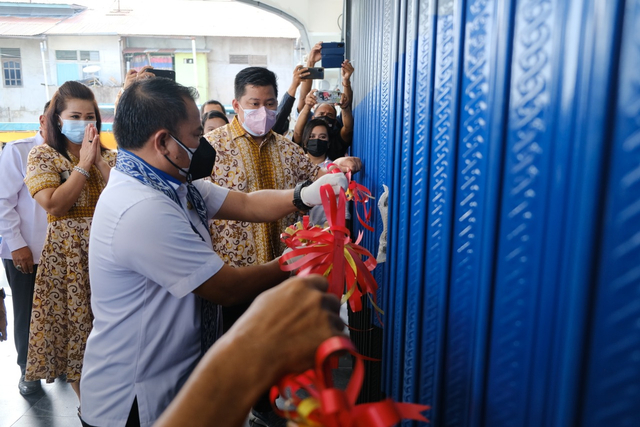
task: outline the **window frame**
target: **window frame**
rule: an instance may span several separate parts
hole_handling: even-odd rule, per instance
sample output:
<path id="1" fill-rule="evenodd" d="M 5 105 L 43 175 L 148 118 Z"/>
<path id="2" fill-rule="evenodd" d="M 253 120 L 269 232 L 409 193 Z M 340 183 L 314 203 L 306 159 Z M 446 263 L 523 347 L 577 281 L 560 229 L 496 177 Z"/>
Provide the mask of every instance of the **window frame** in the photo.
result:
<path id="1" fill-rule="evenodd" d="M 0 67 L 2 75 L 2 88 L 20 88 L 24 87 L 24 75 L 20 48 L 0 48 L 0 53 L 5 50 L 17 50 L 18 56 L 4 56 L 0 56 Z M 17 73 L 14 78 L 9 77 L 5 77 L 5 71 Z M 9 64 L 14 63 L 17 65 L 12 68 L 5 68 L 5 64 Z M 11 84 L 11 81 L 16 81 L 16 84 Z M 6 53 L 1 54 L 6 55 Z"/>

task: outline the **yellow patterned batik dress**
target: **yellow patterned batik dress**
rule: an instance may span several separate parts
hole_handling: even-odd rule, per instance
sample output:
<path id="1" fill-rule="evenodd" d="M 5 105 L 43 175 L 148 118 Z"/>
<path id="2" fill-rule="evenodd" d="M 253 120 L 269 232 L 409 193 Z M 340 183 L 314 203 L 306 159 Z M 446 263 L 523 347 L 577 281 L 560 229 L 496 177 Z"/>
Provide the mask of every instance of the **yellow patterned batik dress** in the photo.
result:
<path id="1" fill-rule="evenodd" d="M 62 374 L 66 374 L 68 383 L 80 380 L 86 341 L 92 327 L 93 316 L 90 305 L 90 293 L 88 262 L 89 232 L 96 203 L 105 183 L 98 169 L 93 165 L 90 170 L 90 177 L 85 183 L 79 198 L 65 216 L 57 217 L 48 214 L 48 224 L 46 238 L 36 276 L 29 340 L 26 374 L 27 381 L 42 379 L 52 382 Z M 78 163 L 78 158 L 69 152 L 70 161 L 50 146 L 43 144 L 32 149 L 28 157 L 27 172 L 25 182 L 32 196 L 41 190 L 60 186 Z M 103 151 L 102 156 L 112 168 L 115 164 L 116 153 L 112 151 Z"/>

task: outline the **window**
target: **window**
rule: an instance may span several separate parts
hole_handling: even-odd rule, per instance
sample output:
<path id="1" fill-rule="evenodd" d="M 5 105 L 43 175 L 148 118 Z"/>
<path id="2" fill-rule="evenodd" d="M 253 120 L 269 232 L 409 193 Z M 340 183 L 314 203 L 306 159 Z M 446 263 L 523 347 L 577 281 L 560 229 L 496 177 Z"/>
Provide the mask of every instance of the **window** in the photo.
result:
<path id="1" fill-rule="evenodd" d="M 83 61 L 99 62 L 100 58 L 99 51 L 80 51 L 80 60 Z"/>
<path id="2" fill-rule="evenodd" d="M 4 87 L 22 87 L 22 81 L 21 60 L 19 48 L 0 48 L 0 56 L 2 64 L 2 75 Z"/>
<path id="3" fill-rule="evenodd" d="M 249 58 L 249 64 L 253 66 L 261 66 L 266 67 L 267 65 L 267 55 L 250 55 Z"/>
<path id="4" fill-rule="evenodd" d="M 71 50 L 57 50 L 55 51 L 56 55 L 56 59 L 59 60 L 69 60 L 76 61 L 78 58 L 77 51 Z"/>
<path id="5" fill-rule="evenodd" d="M 86 61 L 95 62 L 100 62 L 100 55 L 99 51 L 87 51 L 65 50 L 56 50 L 56 59 L 64 61 L 77 61 L 78 59 L 83 62 L 88 62 Z"/>
<path id="6" fill-rule="evenodd" d="M 56 50 L 55 52 L 57 63 L 57 76 L 58 86 L 69 80 L 81 81 L 87 85 L 101 84 L 100 79 L 100 51 L 72 50 Z"/>
<path id="7" fill-rule="evenodd" d="M 229 63 L 232 64 L 249 64 L 249 55 L 229 55 Z"/>
<path id="8" fill-rule="evenodd" d="M 239 64 L 256 66 L 260 66 L 267 67 L 267 55 L 229 55 L 229 64 Z"/>

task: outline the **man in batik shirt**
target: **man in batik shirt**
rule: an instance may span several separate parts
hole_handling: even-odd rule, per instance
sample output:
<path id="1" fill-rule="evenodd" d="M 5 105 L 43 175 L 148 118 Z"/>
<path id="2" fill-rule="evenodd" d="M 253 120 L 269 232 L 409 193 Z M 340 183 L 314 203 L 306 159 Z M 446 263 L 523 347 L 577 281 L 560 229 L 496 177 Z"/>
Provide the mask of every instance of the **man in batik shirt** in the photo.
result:
<path id="1" fill-rule="evenodd" d="M 298 145 L 271 130 L 276 120 L 277 110 L 277 85 L 275 73 L 261 67 L 249 67 L 239 72 L 235 78 L 233 108 L 237 114 L 231 123 L 214 130 L 205 136 L 217 152 L 215 165 L 211 175 L 211 180 L 222 187 L 244 192 L 251 192 L 263 189 L 291 189 L 301 182 L 314 179 L 326 172 L 311 163 Z M 266 263 L 281 255 L 286 246 L 280 242 L 279 235 L 287 226 L 297 222 L 297 214 L 291 214 L 274 223 L 255 223 L 221 220 L 212 220 L 209 224 L 214 250 L 226 264 L 237 267 Z M 254 425 L 280 425 L 272 413 L 266 414 L 270 408 L 267 400 L 256 405 L 251 413 L 259 418 L 252 421 Z M 223 308 L 223 325 L 225 332 L 249 305 Z M 344 158 L 334 161 L 344 170 L 358 171 L 360 165 L 358 158 Z M 211 323 L 205 310 L 203 314 L 204 341 L 206 346 L 211 342 L 206 336 Z"/>

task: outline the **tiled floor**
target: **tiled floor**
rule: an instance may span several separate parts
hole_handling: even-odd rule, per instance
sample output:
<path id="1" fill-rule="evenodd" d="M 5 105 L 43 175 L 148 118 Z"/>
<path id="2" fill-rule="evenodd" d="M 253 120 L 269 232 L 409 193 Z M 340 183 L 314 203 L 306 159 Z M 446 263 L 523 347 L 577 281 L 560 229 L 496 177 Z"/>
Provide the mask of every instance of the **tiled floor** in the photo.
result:
<path id="1" fill-rule="evenodd" d="M 81 425 L 77 415 L 78 400 L 70 386 L 65 382 L 59 380 L 51 384 L 42 383 L 43 387 L 41 392 L 24 397 L 19 394 L 17 387 L 21 371 L 16 363 L 17 354 L 13 340 L 13 312 L 10 291 L 2 265 L 0 263 L 0 284 L 7 293 L 6 304 L 8 320 L 8 340 L 0 344 L 0 427 L 31 427 L 39 426 L 56 427 L 77 426 Z"/>
<path id="2" fill-rule="evenodd" d="M 2 265 L 0 262 L 0 286 L 4 288 L 7 293 L 6 303 L 8 320 L 8 340 L 0 344 L 0 427 L 77 427 L 82 426 L 77 416 L 78 401 L 76 395 L 67 383 L 58 379 L 53 384 L 47 384 L 43 381 L 42 391 L 32 395 L 23 397 L 19 393 L 17 387 L 20 375 L 20 370 L 16 363 L 16 352 L 12 334 L 13 311 L 10 291 Z M 336 371 L 335 381 L 338 386 L 345 386 L 351 371 L 349 358 L 344 358 L 340 364 L 341 368 Z M 249 427 L 248 421 L 243 427 Z"/>

